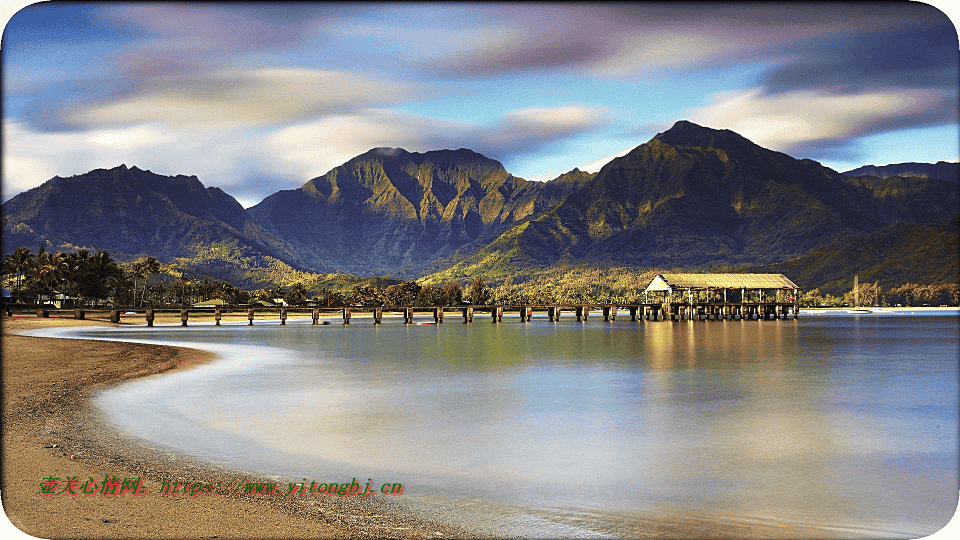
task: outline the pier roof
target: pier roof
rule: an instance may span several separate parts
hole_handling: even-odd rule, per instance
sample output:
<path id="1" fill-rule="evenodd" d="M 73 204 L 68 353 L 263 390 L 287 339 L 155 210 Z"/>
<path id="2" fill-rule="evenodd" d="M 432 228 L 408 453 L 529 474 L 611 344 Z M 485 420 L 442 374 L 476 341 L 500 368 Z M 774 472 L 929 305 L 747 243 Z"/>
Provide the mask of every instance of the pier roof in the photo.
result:
<path id="1" fill-rule="evenodd" d="M 656 275 L 647 286 L 646 291 L 660 291 L 672 289 L 796 289 L 799 287 L 782 274 L 755 274 L 751 273 L 735 274 L 705 274 L 683 273 L 666 273 Z"/>

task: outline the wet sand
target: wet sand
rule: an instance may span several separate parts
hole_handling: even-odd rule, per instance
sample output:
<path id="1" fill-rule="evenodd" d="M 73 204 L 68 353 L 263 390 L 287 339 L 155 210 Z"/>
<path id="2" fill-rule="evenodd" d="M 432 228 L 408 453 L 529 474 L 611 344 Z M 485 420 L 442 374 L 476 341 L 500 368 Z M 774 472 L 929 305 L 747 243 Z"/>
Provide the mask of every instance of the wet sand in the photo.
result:
<path id="1" fill-rule="evenodd" d="M 457 531 L 398 513 L 391 503 L 375 497 L 368 498 L 255 496 L 211 493 L 198 496 L 158 493 L 162 480 L 225 485 L 246 474 L 242 471 L 219 469 L 123 435 L 103 420 L 88 399 L 95 391 L 131 378 L 190 367 L 213 360 L 213 355 L 185 348 L 111 342 L 25 337 L 13 333 L 48 326 L 110 325 L 101 321 L 30 317 L 25 315 L 2 320 L 3 424 L 2 499 L 5 512 L 12 523 L 27 534 L 42 538 L 432 538 L 461 536 Z M 41 496 L 39 490 L 46 477 L 79 479 L 78 492 L 89 479 L 101 484 L 107 475 L 120 478 L 142 478 L 148 492 L 135 496 L 128 492 L 116 497 L 76 495 Z"/>

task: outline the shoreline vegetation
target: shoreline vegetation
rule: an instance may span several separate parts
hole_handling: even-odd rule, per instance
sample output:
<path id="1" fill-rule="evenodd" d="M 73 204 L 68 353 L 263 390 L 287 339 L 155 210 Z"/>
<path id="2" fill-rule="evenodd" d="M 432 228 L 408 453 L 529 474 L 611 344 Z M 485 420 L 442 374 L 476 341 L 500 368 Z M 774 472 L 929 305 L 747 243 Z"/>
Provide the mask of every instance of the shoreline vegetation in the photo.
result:
<path id="1" fill-rule="evenodd" d="M 94 254 L 80 248 L 73 253 L 45 251 L 42 245 L 36 254 L 21 246 L 2 260 L 3 285 L 9 292 L 8 305 L 18 308 L 42 308 L 109 307 L 130 309 L 229 306 L 236 307 L 276 307 L 282 305 L 294 307 L 420 307 L 476 305 L 512 305 L 635 304 L 642 302 L 644 290 L 654 276 L 663 270 L 620 267 L 599 268 L 586 265 L 561 265 L 528 272 L 498 276 L 440 273 L 409 280 L 388 276 L 359 277 L 346 274 L 312 274 L 288 269 L 273 273 L 262 288 L 244 289 L 226 280 L 212 279 L 186 270 L 183 261 L 163 264 L 148 255 L 129 262 L 115 262 L 107 251 Z M 906 283 L 882 286 L 880 281 L 869 282 L 865 279 L 854 292 L 815 288 L 802 291 L 796 303 L 802 308 L 833 306 L 853 306 L 857 298 L 862 305 L 879 305 L 884 307 L 960 305 L 960 283 Z M 715 268 L 718 273 L 740 273 L 757 270 L 744 267 Z M 685 301 L 682 292 L 674 292 L 679 302 Z"/>

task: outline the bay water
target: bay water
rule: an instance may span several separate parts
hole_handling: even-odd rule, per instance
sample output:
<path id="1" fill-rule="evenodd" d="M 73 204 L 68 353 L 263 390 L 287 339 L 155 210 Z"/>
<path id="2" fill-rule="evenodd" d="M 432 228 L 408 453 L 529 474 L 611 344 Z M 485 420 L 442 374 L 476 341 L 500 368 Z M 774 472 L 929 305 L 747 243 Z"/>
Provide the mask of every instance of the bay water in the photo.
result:
<path id="1" fill-rule="evenodd" d="M 557 324 L 537 317 L 527 324 L 507 317 L 498 325 L 478 316 L 471 325 L 449 317 L 441 324 L 405 324 L 388 316 L 380 326 L 356 317 L 351 325 L 311 325 L 309 319 L 275 323 L 141 327 L 47 330 L 49 335 L 180 345 L 217 352 L 219 361 L 186 371 L 137 379 L 99 394 L 96 403 L 120 429 L 148 441 L 213 462 L 297 481 L 402 483 L 408 510 L 482 534 L 530 537 L 641 537 L 651 521 L 696 518 L 705 522 L 782 527 L 785 535 L 807 528 L 834 531 L 838 537 L 918 537 L 938 531 L 956 511 L 958 494 L 958 312 L 936 311 L 861 314 L 802 312 L 798 320 L 645 322 L 561 319 Z"/>

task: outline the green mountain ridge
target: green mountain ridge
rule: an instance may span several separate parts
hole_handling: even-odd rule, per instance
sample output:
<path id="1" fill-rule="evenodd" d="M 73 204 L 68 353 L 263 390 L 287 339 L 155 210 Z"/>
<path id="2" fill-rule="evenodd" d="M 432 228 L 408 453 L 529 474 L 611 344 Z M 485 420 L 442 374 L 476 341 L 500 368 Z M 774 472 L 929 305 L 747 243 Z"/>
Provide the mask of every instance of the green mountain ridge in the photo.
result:
<path id="1" fill-rule="evenodd" d="M 338 269 L 359 274 L 370 274 L 394 271 L 417 273 L 434 261 L 474 242 L 494 235 L 560 201 L 590 174 L 582 173 L 545 183 L 527 181 L 509 174 L 499 162 L 466 149 L 413 153 L 400 149 L 377 148 L 359 156 L 294 190 L 278 192 L 247 211 L 251 218 L 265 229 L 289 242 L 298 252 L 292 262 L 305 267 L 326 270 L 319 262 L 336 260 Z"/>
<path id="2" fill-rule="evenodd" d="M 44 244 L 48 250 L 83 247 L 110 251 L 120 261 L 147 254 L 164 260 L 194 261 L 193 271 L 263 284 L 283 272 L 350 273 L 360 276 L 387 275 L 431 281 L 483 279 L 506 280 L 566 266 L 708 269 L 722 267 L 784 268 L 812 287 L 833 281 L 830 272 L 846 273 L 868 263 L 869 268 L 892 268 L 882 280 L 956 279 L 948 260 L 957 255 L 956 242 L 943 227 L 957 220 L 960 192 L 957 182 L 926 176 L 903 176 L 905 170 L 927 170 L 910 163 L 884 177 L 865 168 L 856 175 L 843 175 L 816 162 L 765 149 L 729 130 L 717 130 L 682 121 L 592 174 L 574 169 L 548 182 L 532 182 L 509 174 L 499 162 L 467 149 L 417 153 L 395 148 L 375 148 L 294 189 L 278 191 L 248 210 L 219 188 L 205 188 L 197 177 L 167 176 L 124 166 L 49 181 L 3 204 L 3 252 Z M 909 241 L 940 238 L 941 247 L 924 242 L 927 265 L 899 265 L 896 260 L 918 260 Z"/>
<path id="3" fill-rule="evenodd" d="M 241 205 L 233 198 L 218 188 L 207 188 L 194 176 L 164 176 L 124 165 L 111 169 L 98 169 L 85 174 L 67 178 L 55 177 L 42 185 L 19 195 L 3 205 L 4 251 L 11 246 L 33 246 L 43 243 L 53 247 L 68 245 L 109 251 L 122 259 L 145 255 L 166 258 L 187 255 L 191 245 L 234 240 L 242 244 L 259 247 L 248 238 L 251 233 L 270 236 L 249 219 Z"/>
<path id="4" fill-rule="evenodd" d="M 863 177 L 848 178 L 811 160 L 802 160 L 761 148 L 733 132 L 707 129 L 688 122 L 680 122 L 671 129 L 603 167 L 596 177 L 551 209 L 514 228 L 453 267 L 479 272 L 499 264 L 542 266 L 558 260 L 603 261 L 646 267 L 704 268 L 721 265 L 764 264 L 788 260 L 848 236 L 866 233 L 894 223 L 934 223 L 957 214 L 958 193 L 956 184 L 937 180 Z"/>
<path id="5" fill-rule="evenodd" d="M 862 283 L 876 283 L 886 289 L 909 283 L 933 284 L 960 283 L 960 232 L 960 223 L 955 219 L 932 225 L 902 224 L 890 225 L 872 233 L 845 238 L 789 261 L 762 267 L 751 268 L 747 271 L 782 273 L 788 276 L 803 289 L 819 288 L 821 292 L 841 295 L 851 289 L 851 276 L 858 274 Z"/>
<path id="6" fill-rule="evenodd" d="M 935 164 L 914 162 L 884 165 L 885 166 L 867 165 L 842 173 L 846 176 L 871 176 L 886 178 L 894 176 L 916 178 L 930 178 L 948 181 L 956 183 L 960 182 L 960 163 L 939 161 Z"/>

